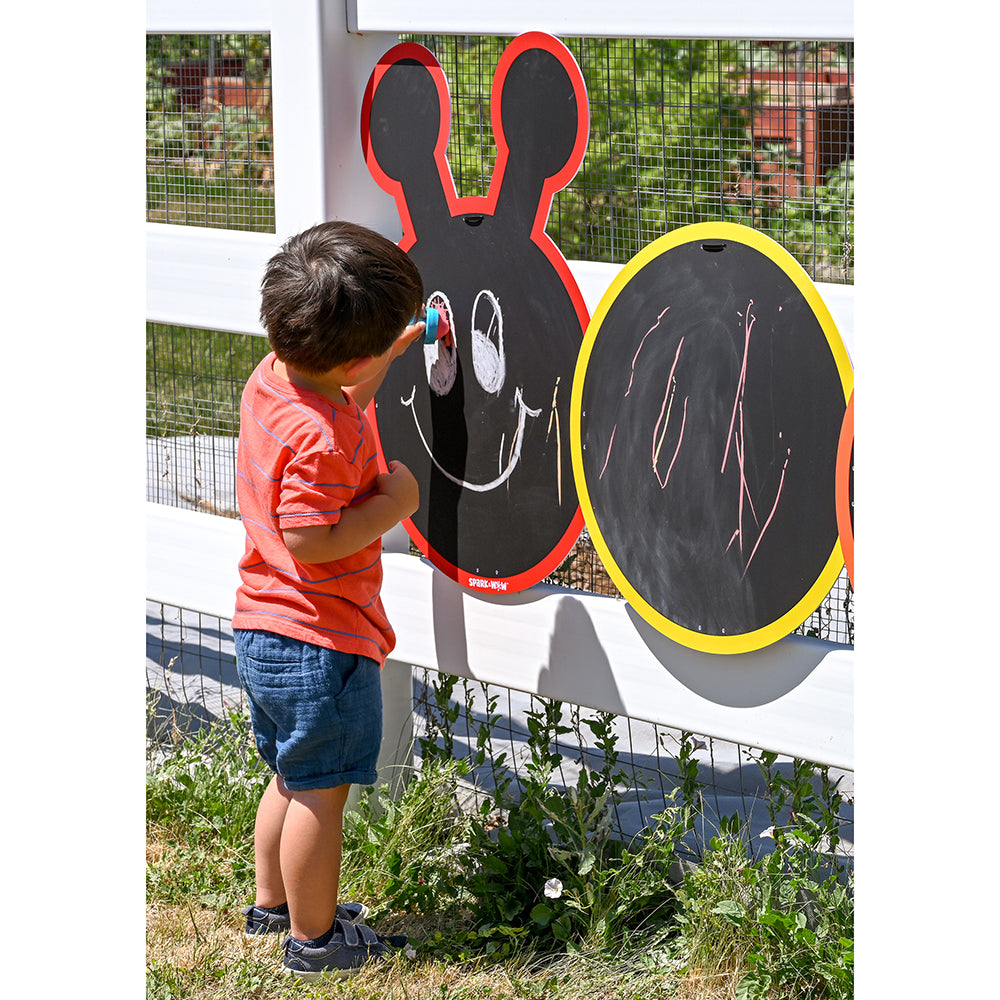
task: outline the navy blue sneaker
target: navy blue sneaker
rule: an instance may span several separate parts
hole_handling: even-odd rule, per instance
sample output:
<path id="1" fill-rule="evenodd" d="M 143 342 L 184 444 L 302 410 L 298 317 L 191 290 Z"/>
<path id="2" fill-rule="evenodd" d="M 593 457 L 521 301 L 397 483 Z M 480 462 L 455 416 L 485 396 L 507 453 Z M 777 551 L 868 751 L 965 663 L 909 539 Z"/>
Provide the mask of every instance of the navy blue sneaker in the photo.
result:
<path id="1" fill-rule="evenodd" d="M 351 975 L 366 964 L 383 962 L 391 950 L 368 925 L 337 919 L 334 923 L 328 943 L 321 947 L 312 946 L 288 936 L 284 943 L 283 973 L 293 975 L 300 979 L 311 980 L 326 976 L 341 979 Z"/>
<path id="2" fill-rule="evenodd" d="M 248 938 L 274 933 L 288 933 L 290 929 L 290 918 L 286 907 L 282 913 L 253 905 L 243 908 L 242 913 L 247 917 L 245 934 Z M 369 912 L 368 907 L 361 903 L 347 902 L 336 907 L 336 918 L 352 923 L 361 923 Z"/>

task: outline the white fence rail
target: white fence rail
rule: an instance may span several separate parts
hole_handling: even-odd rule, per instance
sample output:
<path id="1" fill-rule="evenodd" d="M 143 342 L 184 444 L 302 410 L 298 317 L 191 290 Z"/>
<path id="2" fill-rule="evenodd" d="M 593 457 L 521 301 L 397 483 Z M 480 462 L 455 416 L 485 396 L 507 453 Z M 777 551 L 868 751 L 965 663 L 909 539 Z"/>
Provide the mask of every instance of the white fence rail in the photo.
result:
<path id="1" fill-rule="evenodd" d="M 267 259 L 277 250 L 283 237 L 277 235 L 150 223 L 146 227 L 146 314 L 149 321 L 263 335 L 258 316 L 260 282 Z M 622 266 L 588 261 L 569 261 L 569 266 L 591 314 Z M 853 286 L 819 282 L 815 283 L 835 321 L 848 352 L 853 356 L 854 302 Z"/>
<path id="2" fill-rule="evenodd" d="M 531 28 L 565 34 L 697 37 L 852 38 L 851 3 L 778 0 L 756 4 L 711 0 L 694 8 L 674 1 L 651 5 L 632 0 L 609 7 L 585 0 L 566 3 L 515 2 L 487 14 L 470 14 L 468 4 L 439 0 L 416 7 L 393 0 L 297 0 L 293 3 L 238 0 L 149 0 L 146 29 L 157 32 L 271 31 L 277 227 L 274 235 L 151 224 L 147 225 L 147 318 L 154 321 L 259 334 L 257 299 L 261 267 L 284 237 L 326 218 L 351 218 L 396 239 L 401 231 L 392 201 L 370 180 L 358 141 L 361 99 L 372 65 L 397 40 L 389 31 L 513 33 Z M 621 600 L 541 585 L 521 594 L 495 597 L 466 593 L 420 559 L 390 550 L 385 557 L 385 604 L 399 636 L 396 660 L 853 770 L 853 648 L 795 635 L 752 653 L 724 657 L 690 651 L 654 631 Z M 240 522 L 148 503 L 147 508 L 147 598 L 225 618 L 231 616 L 243 536 Z M 592 311 L 619 268 L 613 265 L 573 261 L 570 266 Z M 853 356 L 853 288 L 820 284 L 821 291 Z"/>
<path id="3" fill-rule="evenodd" d="M 516 34 L 529 29 L 569 36 L 681 38 L 685 39 L 730 37 L 745 39 L 785 40 L 814 38 L 845 40 L 853 38 L 853 1 L 847 0 L 700 0 L 697 4 L 686 0 L 617 0 L 612 4 L 604 0 L 506 0 L 502 3 L 464 3 L 453 0 L 427 0 L 417 5 L 408 0 L 348 0 L 348 26 L 350 31 L 392 31 L 425 34 Z"/>

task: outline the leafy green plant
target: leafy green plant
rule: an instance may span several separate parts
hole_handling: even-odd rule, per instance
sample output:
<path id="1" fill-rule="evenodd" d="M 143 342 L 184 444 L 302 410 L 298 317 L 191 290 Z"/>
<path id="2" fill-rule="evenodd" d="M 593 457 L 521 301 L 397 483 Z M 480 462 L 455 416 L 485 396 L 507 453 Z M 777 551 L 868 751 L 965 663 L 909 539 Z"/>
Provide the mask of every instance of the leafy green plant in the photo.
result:
<path id="1" fill-rule="evenodd" d="M 807 836 L 784 838 L 773 853 L 754 863 L 748 858 L 745 835 L 736 816 L 721 822 L 719 836 L 712 838 L 700 865 L 689 871 L 677 893 L 680 906 L 676 919 L 681 931 L 689 972 L 730 980 L 740 1000 L 768 997 L 810 1000 L 846 1000 L 853 995 L 853 896 L 851 875 L 819 877 Z"/>
<path id="2" fill-rule="evenodd" d="M 840 790 L 841 777 L 833 777 L 828 766 L 792 758 L 789 773 L 785 775 L 777 765 L 778 755 L 770 750 L 748 755 L 756 762 L 766 781 L 768 792 L 765 803 L 771 825 L 765 834 L 775 842 L 777 852 L 783 856 L 793 852 L 801 859 L 807 859 L 814 870 L 828 869 L 835 874 L 844 874 L 844 863 L 838 859 L 842 823 L 841 808 L 845 800 Z"/>
<path id="3" fill-rule="evenodd" d="M 452 729 L 461 714 L 461 706 L 452 697 L 459 678 L 446 674 L 439 674 L 437 680 L 425 686 L 424 690 L 425 694 L 420 703 L 426 717 L 426 732 L 418 739 L 422 760 L 439 760 L 446 761 L 454 759 L 454 741 Z M 438 739 L 442 745 L 438 747 Z"/>
<path id="4" fill-rule="evenodd" d="M 613 835 L 613 812 L 626 776 L 619 766 L 612 715 L 604 712 L 583 720 L 576 709 L 567 725 L 561 702 L 534 698 L 526 715 L 528 753 L 515 785 L 510 772 L 501 768 L 505 754 L 494 754 L 491 731 L 497 718 L 495 697 L 487 695 L 487 711 L 466 764 L 477 767 L 490 760 L 495 787 L 480 796 L 467 847 L 459 857 L 462 879 L 451 881 L 453 902 L 467 909 L 475 934 L 435 943 L 450 954 L 512 955 L 529 946 L 534 951 L 605 949 L 620 941 L 628 929 L 663 924 L 671 892 L 667 877 L 677 832 L 665 816 L 637 845 L 624 845 Z M 563 762 L 555 741 L 574 732 L 583 747 L 581 727 L 589 728 L 599 766 L 592 766 L 583 753 L 576 785 L 564 789 L 553 782 L 555 771 Z M 455 692 L 454 681 L 443 677 L 436 691 L 438 716 L 446 719 L 456 704 L 443 698 Z M 441 741 L 436 738 L 426 749 L 438 753 Z M 466 710 L 471 713 L 470 689 L 466 686 Z"/>
<path id="5" fill-rule="evenodd" d="M 204 905 L 233 905 L 248 892 L 253 880 L 253 829 L 257 805 L 271 775 L 254 750 L 247 716 L 234 709 L 227 716 L 192 733 L 173 729 L 166 744 L 150 742 L 146 781 L 146 821 L 162 846 L 161 863 L 147 865 L 147 897 L 152 901 L 189 904 L 193 899 Z"/>
<path id="6" fill-rule="evenodd" d="M 254 748 L 248 717 L 234 709 L 224 718 L 191 734 L 175 733 L 173 745 L 167 747 L 162 759 L 155 767 L 147 769 L 146 786 L 146 811 L 148 820 L 210 834 L 228 846 L 242 843 L 248 830 L 252 832 L 259 797 L 270 780 L 271 773 L 258 756 Z"/>
<path id="7" fill-rule="evenodd" d="M 388 795 L 388 786 L 366 787 L 358 804 L 345 816 L 343 846 L 343 877 L 345 890 L 359 897 L 378 901 L 373 913 L 408 911 L 434 913 L 451 894 L 450 885 L 458 871 L 457 858 L 465 847 L 469 821 L 456 807 L 455 782 L 468 771 L 463 761 L 436 760 L 428 762 L 410 778 L 399 797 L 394 800 Z"/>

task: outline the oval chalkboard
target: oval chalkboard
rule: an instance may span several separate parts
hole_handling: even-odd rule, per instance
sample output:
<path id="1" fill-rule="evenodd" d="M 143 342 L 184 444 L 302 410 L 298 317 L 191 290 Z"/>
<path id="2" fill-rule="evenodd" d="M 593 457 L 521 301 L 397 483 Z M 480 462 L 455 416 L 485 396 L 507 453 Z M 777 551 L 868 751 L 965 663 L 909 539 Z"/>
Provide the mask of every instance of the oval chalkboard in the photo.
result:
<path id="1" fill-rule="evenodd" d="M 619 274 L 603 298 L 587 330 L 575 372 L 571 408 L 571 445 L 577 489 L 586 522 L 609 575 L 642 616 L 666 635 L 690 647 L 718 653 L 742 652 L 770 644 L 802 623 L 834 584 L 843 562 L 838 536 L 835 484 L 838 444 L 853 376 L 846 351 L 830 315 L 805 272 L 779 244 L 749 228 L 726 223 L 705 223 L 676 230 L 644 248 Z"/>

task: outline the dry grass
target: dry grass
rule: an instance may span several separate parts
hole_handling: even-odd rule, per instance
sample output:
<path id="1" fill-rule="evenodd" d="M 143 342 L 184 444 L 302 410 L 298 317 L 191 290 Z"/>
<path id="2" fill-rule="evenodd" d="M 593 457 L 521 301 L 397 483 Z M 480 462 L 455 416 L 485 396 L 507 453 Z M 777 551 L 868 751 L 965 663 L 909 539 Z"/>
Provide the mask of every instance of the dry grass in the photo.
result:
<path id="1" fill-rule="evenodd" d="M 715 993 L 676 993 L 674 980 L 668 975 L 644 971 L 633 962 L 616 964 L 590 958 L 564 958 L 554 962 L 532 962 L 522 959 L 493 964 L 483 960 L 456 964 L 426 957 L 410 960 L 398 953 L 385 967 L 364 969 L 348 981 L 326 980 L 319 983 L 301 983 L 283 976 L 280 970 L 280 939 L 276 936 L 252 941 L 243 937 L 240 914 L 195 907 L 151 905 L 147 906 L 147 972 L 151 997 L 182 996 L 190 1000 L 249 1000 L 253 998 L 316 997 L 348 997 L 363 1000 L 567 1000 L 714 1000 Z"/>
<path id="2" fill-rule="evenodd" d="M 281 974 L 281 936 L 249 940 L 244 935 L 240 906 L 234 902 L 203 905 L 185 902 L 185 885 L 206 883 L 214 879 L 209 870 L 221 862 L 214 854 L 199 861 L 190 855 L 178 831 L 149 822 L 147 826 L 146 865 L 159 876 L 146 909 L 147 1000 L 282 1000 L 286 998 L 351 998 L 355 1000 L 734 1000 L 736 977 L 680 974 L 669 969 L 650 970 L 634 955 L 614 959 L 595 955 L 539 959 L 532 956 L 497 961 L 481 958 L 466 962 L 445 961 L 419 952 L 413 961 L 399 952 L 384 966 L 364 969 L 347 981 L 329 980 L 307 984 Z M 376 925 L 381 934 L 406 933 L 413 941 L 432 940 L 438 931 L 447 936 L 462 922 L 453 914 L 429 914 L 380 919 Z"/>
<path id="3" fill-rule="evenodd" d="M 280 973 L 280 939 L 276 936 L 250 941 L 242 935 L 242 919 L 237 912 L 218 912 L 211 909 L 179 906 L 151 905 L 147 907 L 147 968 L 152 989 L 148 997 L 184 996 L 187 1000 L 281 1000 L 286 997 L 349 997 L 355 1000 L 733 1000 L 737 977 L 720 974 L 712 976 L 688 974 L 681 978 L 668 972 L 646 970 L 634 959 L 613 960 L 592 956 L 564 956 L 555 960 L 516 959 L 493 965 L 484 959 L 460 964 L 426 957 L 410 960 L 399 953 L 384 967 L 364 969 L 348 981 L 327 980 L 317 983 L 300 983 Z"/>

